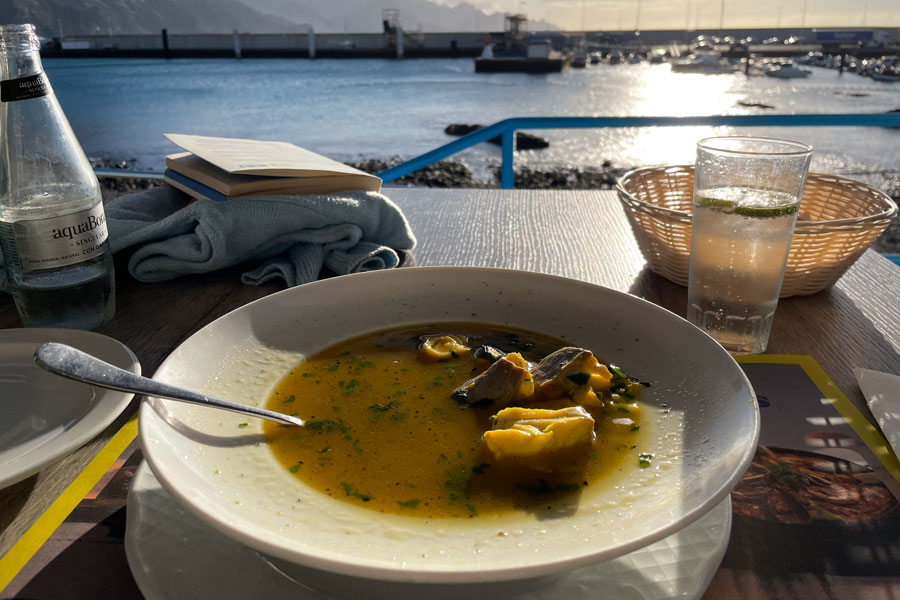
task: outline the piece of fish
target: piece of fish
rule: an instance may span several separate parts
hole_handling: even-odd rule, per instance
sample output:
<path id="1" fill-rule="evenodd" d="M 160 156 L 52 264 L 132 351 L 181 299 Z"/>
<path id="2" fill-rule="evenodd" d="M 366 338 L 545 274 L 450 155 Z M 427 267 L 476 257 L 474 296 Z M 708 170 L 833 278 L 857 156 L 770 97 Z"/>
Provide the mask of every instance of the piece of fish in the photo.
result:
<path id="1" fill-rule="evenodd" d="M 454 397 L 465 400 L 469 405 L 488 406 L 505 406 L 512 402 L 523 400 L 532 395 L 534 390 L 532 375 L 528 369 L 528 362 L 517 353 L 510 353 L 494 362 L 489 368 L 479 375 L 467 381 L 453 392 Z"/>
<path id="2" fill-rule="evenodd" d="M 535 366 L 532 371 L 536 393 L 545 398 L 556 398 L 566 395 L 576 388 L 591 383 L 592 375 L 603 375 L 608 383 L 609 373 L 605 366 L 600 365 L 592 353 L 582 348 L 572 347 L 564 347 L 548 355 Z"/>

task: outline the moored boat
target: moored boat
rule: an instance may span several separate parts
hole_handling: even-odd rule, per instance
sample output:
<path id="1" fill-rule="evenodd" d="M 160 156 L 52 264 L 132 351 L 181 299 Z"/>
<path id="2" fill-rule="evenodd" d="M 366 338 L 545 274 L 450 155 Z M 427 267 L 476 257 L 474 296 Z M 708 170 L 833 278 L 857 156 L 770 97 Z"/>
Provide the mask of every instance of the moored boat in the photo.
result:
<path id="1" fill-rule="evenodd" d="M 571 62 L 572 68 L 585 68 L 589 64 L 589 60 L 585 51 L 577 51 L 573 56 Z"/>
<path id="2" fill-rule="evenodd" d="M 900 74 L 897 70 L 887 69 L 880 70 L 876 70 L 871 73 L 871 78 L 877 81 L 891 82 L 900 81 Z"/>
<path id="3" fill-rule="evenodd" d="M 728 73 L 737 71 L 736 65 L 732 64 L 725 60 L 717 53 L 696 53 L 689 57 L 670 62 L 670 67 L 673 72 L 679 72 L 713 74 Z"/>
<path id="4" fill-rule="evenodd" d="M 475 73 L 515 72 L 540 73 L 560 72 L 568 66 L 571 58 L 553 50 L 549 41 L 543 40 L 529 42 L 525 53 L 517 56 L 497 56 L 492 53 L 489 57 L 484 54 L 480 57 L 475 59 Z"/>
<path id="5" fill-rule="evenodd" d="M 811 71 L 794 66 L 791 62 L 786 63 L 778 63 L 773 65 L 768 69 L 763 72 L 765 76 L 779 78 L 803 78 L 811 75 Z"/>

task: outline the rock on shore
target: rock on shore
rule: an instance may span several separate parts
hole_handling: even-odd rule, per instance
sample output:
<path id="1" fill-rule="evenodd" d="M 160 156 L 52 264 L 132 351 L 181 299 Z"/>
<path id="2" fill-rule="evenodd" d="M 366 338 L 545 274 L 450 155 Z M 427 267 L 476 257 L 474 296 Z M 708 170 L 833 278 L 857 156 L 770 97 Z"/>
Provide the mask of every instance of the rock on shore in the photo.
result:
<path id="1" fill-rule="evenodd" d="M 609 189 L 615 186 L 617 178 L 626 172 L 626 169 L 613 167 L 609 161 L 605 161 L 599 168 L 549 167 L 539 169 L 527 167 L 521 167 L 516 170 L 514 176 L 514 184 L 516 188 L 531 189 Z M 489 181 L 478 180 L 474 178 L 470 169 L 462 162 L 443 160 L 391 182 L 391 185 L 417 186 L 447 188 L 488 188 L 499 187 L 499 167 L 492 167 L 493 179 Z M 349 165 L 369 173 L 374 174 L 403 162 L 401 158 L 395 157 L 388 160 L 372 159 L 360 162 L 350 162 Z"/>
<path id="2" fill-rule="evenodd" d="M 541 149 L 549 147 L 549 142 L 545 139 L 538 136 L 522 132 L 515 132 L 515 146 L 516 150 L 522 150 Z M 444 131 L 446 134 L 456 136 L 463 136 L 483 128 L 485 125 L 477 124 L 451 124 L 446 127 Z M 500 136 L 487 140 L 488 142 L 497 145 L 501 145 L 502 141 Z"/>

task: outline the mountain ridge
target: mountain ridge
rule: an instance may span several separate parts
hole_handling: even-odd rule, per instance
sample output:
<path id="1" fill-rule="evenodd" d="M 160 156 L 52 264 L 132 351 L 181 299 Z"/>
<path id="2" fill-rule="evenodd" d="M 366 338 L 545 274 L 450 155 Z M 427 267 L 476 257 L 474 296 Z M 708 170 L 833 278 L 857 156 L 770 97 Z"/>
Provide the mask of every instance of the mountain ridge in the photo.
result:
<path id="1" fill-rule="evenodd" d="M 41 37 L 80 35 L 154 34 L 165 28 L 171 33 L 228 33 L 234 30 L 255 33 L 300 33 L 312 28 L 319 33 L 376 33 L 382 31 L 382 8 L 388 6 L 375 0 L 30 0 L 8 0 L 0 3 L 0 23 L 33 23 Z M 398 9 L 401 26 L 408 32 L 502 31 L 504 27 L 504 13 L 487 13 L 466 2 L 452 7 L 425 0 L 391 0 L 388 7 Z M 559 30 L 553 23 L 539 21 L 530 24 L 530 29 L 536 31 Z"/>

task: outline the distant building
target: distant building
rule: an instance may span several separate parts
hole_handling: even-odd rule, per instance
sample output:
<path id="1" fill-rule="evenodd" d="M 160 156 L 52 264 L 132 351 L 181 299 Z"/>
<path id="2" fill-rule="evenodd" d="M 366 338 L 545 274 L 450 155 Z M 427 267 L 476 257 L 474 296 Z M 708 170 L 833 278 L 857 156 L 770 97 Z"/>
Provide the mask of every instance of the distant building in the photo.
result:
<path id="1" fill-rule="evenodd" d="M 850 44 L 862 46 L 882 46 L 897 43 L 900 39 L 900 29 L 892 28 L 818 28 L 813 30 L 816 42 L 825 45 L 843 45 Z"/>

